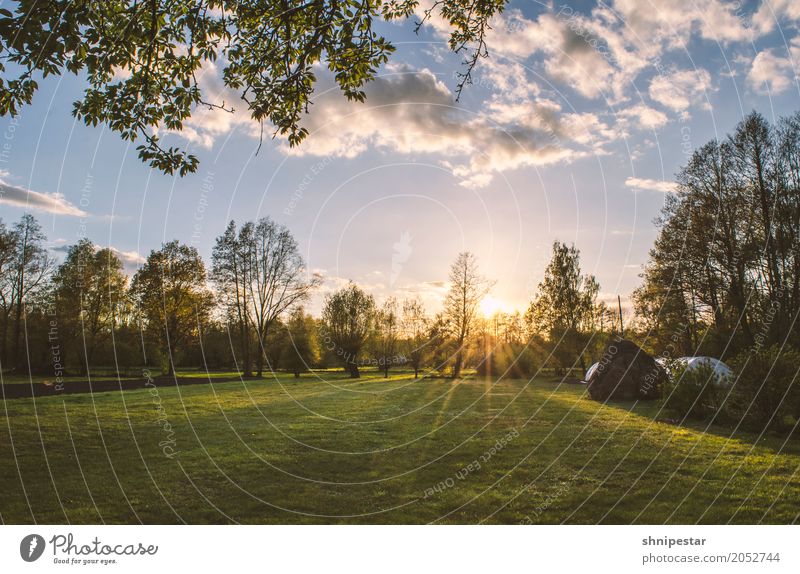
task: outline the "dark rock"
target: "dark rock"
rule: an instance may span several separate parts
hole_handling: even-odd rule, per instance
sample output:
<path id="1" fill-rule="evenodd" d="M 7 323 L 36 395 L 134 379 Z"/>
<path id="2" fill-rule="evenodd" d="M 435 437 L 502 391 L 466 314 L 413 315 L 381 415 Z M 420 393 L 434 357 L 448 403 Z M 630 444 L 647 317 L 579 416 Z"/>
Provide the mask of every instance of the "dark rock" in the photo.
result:
<path id="1" fill-rule="evenodd" d="M 647 353 L 634 343 L 624 339 L 613 339 L 607 345 L 599 361 L 599 365 L 588 381 L 588 391 L 591 398 L 599 401 L 616 400 L 656 399 L 660 397 L 663 385 L 667 380 L 667 372 Z"/>

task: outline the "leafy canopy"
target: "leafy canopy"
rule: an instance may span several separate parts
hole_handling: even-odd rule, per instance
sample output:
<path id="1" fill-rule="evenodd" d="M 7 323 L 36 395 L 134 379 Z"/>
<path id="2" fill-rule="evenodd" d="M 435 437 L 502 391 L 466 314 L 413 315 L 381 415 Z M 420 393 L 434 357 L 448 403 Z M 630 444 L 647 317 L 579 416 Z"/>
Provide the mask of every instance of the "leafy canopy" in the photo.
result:
<path id="1" fill-rule="evenodd" d="M 47 0 L 15 0 L 13 10 L 0 9 L 0 115 L 16 115 L 22 105 L 29 104 L 38 87 L 37 78 L 65 73 L 85 74 L 88 84 L 82 99 L 74 103 L 73 114 L 91 126 L 104 123 L 126 140 L 145 140 L 137 149 L 142 160 L 167 174 L 195 172 L 199 159 L 178 147 L 163 147 L 158 134 L 164 131 L 179 131 L 195 109 L 202 106 L 233 111 L 230 102 L 208 100 L 197 76 L 203 66 L 217 61 L 226 87 L 236 92 L 247 106 L 250 116 L 263 125 L 268 122 L 294 146 L 308 134 L 300 120 L 308 108 L 316 80 L 315 64 L 324 64 L 348 100 L 365 100 L 363 88 L 395 49 L 390 42 L 374 30 L 376 21 L 409 18 L 419 6 L 419 0 Z M 457 92 L 470 80 L 470 74 L 479 57 L 487 55 L 484 40 L 490 18 L 503 9 L 506 0 L 435 0 L 417 23 L 417 30 L 430 16 L 440 16 L 453 27 L 448 46 L 454 51 L 467 53 Z"/>

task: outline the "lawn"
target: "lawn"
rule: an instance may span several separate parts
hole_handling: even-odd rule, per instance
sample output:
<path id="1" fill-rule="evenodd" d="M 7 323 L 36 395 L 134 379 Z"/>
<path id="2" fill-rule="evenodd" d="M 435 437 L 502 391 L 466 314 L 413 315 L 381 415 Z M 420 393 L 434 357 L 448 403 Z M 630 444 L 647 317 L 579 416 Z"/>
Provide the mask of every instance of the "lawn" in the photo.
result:
<path id="1" fill-rule="evenodd" d="M 586 398 L 584 386 L 559 385 L 549 380 L 415 380 L 402 373 L 385 380 L 373 372 L 357 381 L 324 372 L 325 381 L 315 375 L 90 394 L 7 400 L 0 412 L 0 519 L 5 523 L 331 523 L 564 523 L 790 523 L 800 512 L 800 449 L 796 438 L 760 437 L 723 428 L 683 427 L 657 421 L 657 404 L 599 404 Z"/>

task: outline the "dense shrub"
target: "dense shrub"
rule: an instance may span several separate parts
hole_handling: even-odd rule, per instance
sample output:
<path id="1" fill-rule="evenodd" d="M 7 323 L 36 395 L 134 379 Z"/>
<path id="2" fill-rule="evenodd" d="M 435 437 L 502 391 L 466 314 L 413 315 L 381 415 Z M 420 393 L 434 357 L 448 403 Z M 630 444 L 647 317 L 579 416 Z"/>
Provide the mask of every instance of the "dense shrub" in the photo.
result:
<path id="1" fill-rule="evenodd" d="M 664 387 L 664 409 L 674 417 L 701 420 L 715 418 L 719 421 L 725 414 L 720 412 L 729 389 L 724 385 L 720 384 L 712 367 L 705 365 L 691 370 L 684 367 L 674 366 L 670 367 L 670 378 Z"/>
<path id="2" fill-rule="evenodd" d="M 782 349 L 776 345 L 744 353 L 731 360 L 731 365 L 736 375 L 731 397 L 726 406 L 729 416 L 736 421 L 741 421 L 744 428 L 759 431 L 769 428 L 774 430 L 791 429 L 800 415 L 800 353 L 786 347 Z"/>

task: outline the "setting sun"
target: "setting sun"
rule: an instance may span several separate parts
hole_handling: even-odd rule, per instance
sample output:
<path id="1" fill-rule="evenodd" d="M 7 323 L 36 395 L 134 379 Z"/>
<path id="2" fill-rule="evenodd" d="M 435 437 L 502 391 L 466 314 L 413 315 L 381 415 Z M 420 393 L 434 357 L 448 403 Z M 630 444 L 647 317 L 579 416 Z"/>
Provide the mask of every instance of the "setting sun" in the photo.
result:
<path id="1" fill-rule="evenodd" d="M 488 318 L 494 316 L 496 313 L 505 311 L 508 307 L 505 303 L 491 295 L 487 295 L 480 301 L 480 310 L 483 316 Z"/>

